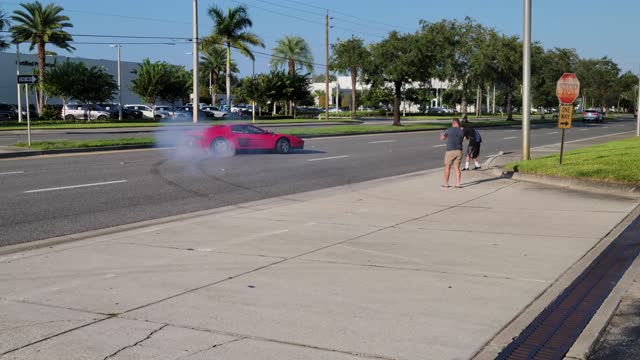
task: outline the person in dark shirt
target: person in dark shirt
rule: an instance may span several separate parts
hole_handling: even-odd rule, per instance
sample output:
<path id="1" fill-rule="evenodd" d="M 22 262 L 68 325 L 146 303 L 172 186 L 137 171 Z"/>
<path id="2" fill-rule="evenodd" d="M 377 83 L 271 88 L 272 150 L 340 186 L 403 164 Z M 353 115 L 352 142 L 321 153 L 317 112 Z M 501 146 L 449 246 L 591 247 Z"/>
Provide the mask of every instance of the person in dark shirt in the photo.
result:
<path id="1" fill-rule="evenodd" d="M 451 166 L 454 166 L 456 177 L 456 188 L 460 188 L 461 176 L 460 163 L 462 159 L 462 146 L 464 138 L 463 132 L 461 128 L 459 119 L 455 118 L 452 121 L 452 127 L 447 129 L 439 135 L 442 142 L 446 140 L 446 150 L 444 160 L 445 169 L 444 174 L 444 183 L 442 187 L 448 188 L 451 169 Z"/>
<path id="2" fill-rule="evenodd" d="M 465 137 L 468 141 L 465 166 L 461 171 L 465 171 L 469 170 L 469 164 L 471 159 L 473 159 L 475 166 L 472 170 L 477 170 L 481 168 L 480 164 L 478 162 L 480 147 L 482 140 L 480 135 L 478 131 L 474 128 L 466 125 L 463 129 L 464 139 Z"/>

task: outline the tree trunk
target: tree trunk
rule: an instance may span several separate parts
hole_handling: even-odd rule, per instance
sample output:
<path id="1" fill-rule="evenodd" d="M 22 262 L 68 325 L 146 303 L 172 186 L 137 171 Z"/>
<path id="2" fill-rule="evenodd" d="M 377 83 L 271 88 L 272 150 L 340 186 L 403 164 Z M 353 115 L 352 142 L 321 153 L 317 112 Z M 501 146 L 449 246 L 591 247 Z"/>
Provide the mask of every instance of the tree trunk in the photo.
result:
<path id="1" fill-rule="evenodd" d="M 400 101 L 402 93 L 402 82 L 398 81 L 393 82 L 395 86 L 394 99 L 394 112 L 393 125 L 395 126 L 399 126 L 401 125 L 400 120 Z"/>
<path id="2" fill-rule="evenodd" d="M 478 102 L 477 115 L 478 119 L 481 115 L 482 113 L 482 104 L 483 94 L 480 86 L 478 86 L 478 91 L 477 89 L 478 97 Z"/>
<path id="3" fill-rule="evenodd" d="M 42 113 L 43 107 L 44 95 L 43 86 L 44 82 L 45 60 L 45 44 L 42 39 L 38 39 L 38 55 L 39 77 L 39 82 L 37 86 L 38 87 L 37 98 L 38 98 L 37 105 L 38 114 Z"/>
<path id="4" fill-rule="evenodd" d="M 352 116 L 351 114 L 352 119 L 356 118 L 356 91 L 357 73 L 357 69 L 352 67 L 351 72 L 352 95 Z"/>
<path id="5" fill-rule="evenodd" d="M 219 80 L 219 75 L 217 72 L 213 74 L 212 93 L 212 106 L 215 106 L 216 104 L 217 96 L 217 92 Z"/>
<path id="6" fill-rule="evenodd" d="M 466 122 L 467 121 L 468 121 L 467 107 L 467 103 L 466 96 L 464 89 L 463 89 L 461 101 L 461 105 L 462 121 Z"/>
<path id="7" fill-rule="evenodd" d="M 491 112 L 490 111 L 491 90 L 491 85 L 489 84 L 487 84 L 486 87 L 487 92 L 486 97 L 486 101 L 487 113 Z"/>
<path id="8" fill-rule="evenodd" d="M 273 111 L 272 115 L 275 116 L 276 116 L 277 112 L 277 103 L 275 100 L 273 103 Z"/>
<path id="9" fill-rule="evenodd" d="M 227 107 L 229 114 L 231 111 L 231 63 L 230 65 L 231 61 L 230 43 L 227 43 L 227 52 L 226 75 L 226 99 Z M 194 97 L 198 95 L 194 94 Z"/>
<path id="10" fill-rule="evenodd" d="M 507 95 L 507 121 L 513 121 L 513 114 L 512 101 L 513 93 L 509 88 Z"/>

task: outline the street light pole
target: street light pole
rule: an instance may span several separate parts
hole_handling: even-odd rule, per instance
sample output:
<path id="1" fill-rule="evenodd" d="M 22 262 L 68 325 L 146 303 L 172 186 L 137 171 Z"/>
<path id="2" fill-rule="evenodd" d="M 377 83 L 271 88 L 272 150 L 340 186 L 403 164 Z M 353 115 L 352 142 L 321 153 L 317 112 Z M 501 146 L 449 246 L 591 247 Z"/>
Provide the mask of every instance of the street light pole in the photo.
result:
<path id="1" fill-rule="evenodd" d="M 640 75 L 639 73 L 639 78 L 638 97 L 638 101 L 637 106 L 638 110 L 636 110 L 636 117 L 637 123 L 636 136 L 640 136 Z"/>
<path id="2" fill-rule="evenodd" d="M 523 141 L 522 142 L 522 160 L 530 160 L 530 114 L 531 106 L 530 102 L 531 84 L 531 0 L 524 0 L 524 25 L 523 48 L 523 90 L 522 94 L 523 98 L 522 103 L 523 103 L 522 110 L 523 115 L 522 126 Z"/>
<path id="3" fill-rule="evenodd" d="M 17 85 L 17 91 L 18 113 L 18 122 L 22 124 L 22 114 L 21 93 L 21 87 L 19 83 Z M 19 42 L 16 41 L 16 45 L 17 67 L 17 75 L 20 75 L 20 59 Z M 17 77 L 16 80 L 17 82 Z"/>
<path id="4" fill-rule="evenodd" d="M 121 75 L 121 47 L 120 43 L 115 45 L 111 45 L 112 47 L 116 47 L 117 49 L 117 75 L 118 79 L 117 80 L 119 96 L 119 105 L 118 103 L 119 112 L 118 117 L 119 115 L 119 120 L 122 121 L 123 120 L 122 107 L 123 106 L 122 101 L 122 96 Z"/>
<path id="5" fill-rule="evenodd" d="M 193 98 L 192 102 L 193 106 L 193 123 L 197 125 L 198 119 L 199 100 L 198 91 L 198 55 L 198 25 L 197 4 L 197 0 L 193 0 L 193 62 Z"/>
<path id="6" fill-rule="evenodd" d="M 254 98 L 252 102 L 252 123 L 255 123 L 256 119 L 255 102 L 256 93 L 255 95 L 255 59 L 252 59 L 252 89 L 253 95 L 252 97 Z"/>

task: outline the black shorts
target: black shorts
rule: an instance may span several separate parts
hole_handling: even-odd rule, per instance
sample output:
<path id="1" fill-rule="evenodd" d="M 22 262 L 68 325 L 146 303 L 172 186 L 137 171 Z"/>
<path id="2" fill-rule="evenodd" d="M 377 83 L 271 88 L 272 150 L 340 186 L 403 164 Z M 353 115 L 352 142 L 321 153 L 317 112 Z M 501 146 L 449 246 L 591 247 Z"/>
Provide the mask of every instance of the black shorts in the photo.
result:
<path id="1" fill-rule="evenodd" d="M 480 148 L 480 143 L 475 143 L 477 144 L 469 145 L 467 148 L 467 156 L 474 159 L 478 157 L 479 156 Z"/>

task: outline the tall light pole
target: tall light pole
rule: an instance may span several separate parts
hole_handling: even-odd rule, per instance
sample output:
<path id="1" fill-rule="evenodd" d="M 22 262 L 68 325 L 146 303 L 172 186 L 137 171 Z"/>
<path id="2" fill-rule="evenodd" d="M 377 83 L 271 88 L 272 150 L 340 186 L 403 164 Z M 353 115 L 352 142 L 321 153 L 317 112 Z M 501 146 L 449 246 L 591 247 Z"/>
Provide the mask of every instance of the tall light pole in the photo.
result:
<path id="1" fill-rule="evenodd" d="M 18 113 L 18 122 L 22 124 L 22 114 L 21 93 L 21 87 L 19 83 L 17 85 L 17 91 Z M 16 39 L 16 50 L 17 62 L 16 60 L 17 68 L 17 75 L 20 75 L 20 58 L 19 43 Z M 17 82 L 17 77 L 16 80 Z"/>
<path id="2" fill-rule="evenodd" d="M 122 101 L 122 96 L 121 75 L 121 46 L 120 44 L 117 44 L 113 45 L 109 45 L 112 47 L 116 47 L 117 49 L 117 80 L 119 96 L 119 102 L 118 106 L 119 110 L 119 120 L 121 121 L 123 120 L 122 107 L 123 106 Z"/>
<path id="3" fill-rule="evenodd" d="M 523 48 L 523 78 L 522 107 L 523 111 L 522 130 L 523 137 L 522 144 L 522 160 L 530 160 L 530 114 L 531 106 L 530 102 L 531 86 L 531 0 L 524 0 L 524 25 Z"/>
<path id="4" fill-rule="evenodd" d="M 636 113 L 637 127 L 636 132 L 636 136 L 640 136 L 640 72 L 639 74 L 639 79 L 638 96 L 638 100 Z"/>
<path id="5" fill-rule="evenodd" d="M 325 80 L 325 120 L 329 121 L 328 120 L 329 114 L 328 115 L 329 101 L 329 95 L 330 97 L 329 90 L 329 15 L 328 10 L 325 17 L 325 51 L 326 49 L 325 58 L 326 65 Z"/>
<path id="6" fill-rule="evenodd" d="M 199 100 L 198 87 L 198 56 L 198 23 L 197 4 L 197 0 L 193 0 L 193 37 L 192 41 L 193 45 L 193 98 L 192 102 L 193 106 L 193 123 L 197 125 L 198 119 Z"/>

